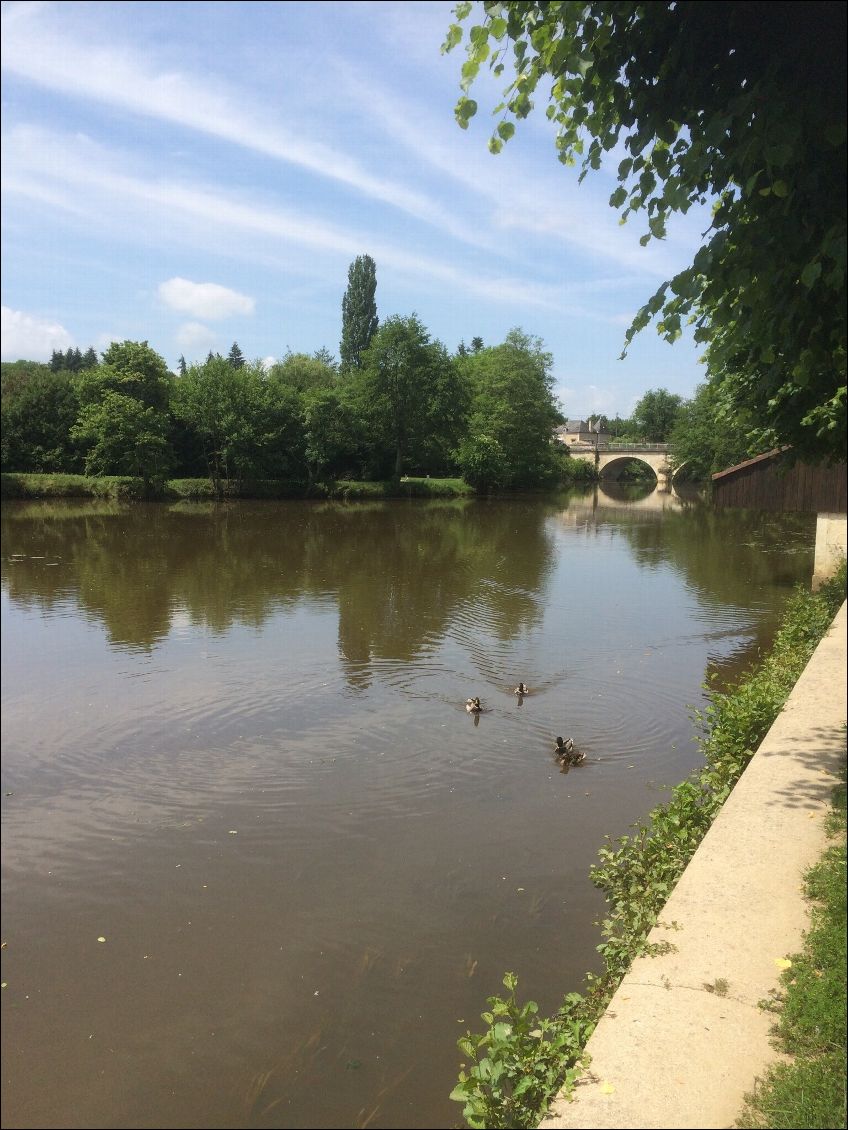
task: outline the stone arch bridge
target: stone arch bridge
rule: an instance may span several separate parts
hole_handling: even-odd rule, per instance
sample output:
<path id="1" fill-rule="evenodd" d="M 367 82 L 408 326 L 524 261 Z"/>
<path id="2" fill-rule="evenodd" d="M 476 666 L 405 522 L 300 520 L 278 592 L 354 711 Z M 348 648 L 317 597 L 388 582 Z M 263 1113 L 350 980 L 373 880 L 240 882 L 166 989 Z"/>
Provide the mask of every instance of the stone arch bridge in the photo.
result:
<path id="1" fill-rule="evenodd" d="M 601 479 L 617 479 L 621 474 L 626 464 L 634 460 L 645 463 L 654 473 L 660 486 L 670 485 L 675 473 L 667 460 L 668 444 L 611 444 L 587 445 L 576 444 L 568 448 L 572 458 L 580 459 L 595 466 Z"/>

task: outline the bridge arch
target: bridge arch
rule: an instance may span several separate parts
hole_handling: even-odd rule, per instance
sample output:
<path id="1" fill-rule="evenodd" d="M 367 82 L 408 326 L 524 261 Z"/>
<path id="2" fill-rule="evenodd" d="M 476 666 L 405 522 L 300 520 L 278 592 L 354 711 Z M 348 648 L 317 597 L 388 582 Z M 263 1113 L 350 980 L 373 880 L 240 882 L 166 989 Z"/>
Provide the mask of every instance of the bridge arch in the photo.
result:
<path id="1" fill-rule="evenodd" d="M 650 461 L 635 454 L 627 454 L 600 462 L 598 467 L 599 477 L 601 481 L 607 480 L 618 481 L 627 465 L 636 462 L 647 468 L 656 480 L 660 478 L 657 467 Z"/>

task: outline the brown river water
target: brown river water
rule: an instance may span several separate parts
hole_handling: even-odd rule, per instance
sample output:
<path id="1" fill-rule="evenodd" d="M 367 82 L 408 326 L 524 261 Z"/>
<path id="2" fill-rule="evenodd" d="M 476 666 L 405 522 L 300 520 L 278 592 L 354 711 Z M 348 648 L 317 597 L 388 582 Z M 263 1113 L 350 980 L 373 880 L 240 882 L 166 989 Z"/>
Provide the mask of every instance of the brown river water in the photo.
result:
<path id="1" fill-rule="evenodd" d="M 700 499 L 610 487 L 580 495 L 487 501 L 124 506 L 116 503 L 7 503 L 2 509 L 3 1126 L 8 1128 L 451 1127 L 461 1124 L 461 1107 L 449 1099 L 461 1058 L 455 1044 L 511 969 L 545 1014 L 599 965 L 597 919 L 604 905 L 588 874 L 605 834 L 622 835 L 698 763 L 691 709 L 702 705 L 706 673 L 733 680 L 769 641 L 786 597 L 812 573 L 814 518 L 714 510 Z M 556 735 L 573 736 L 588 762 L 562 775 L 551 756 Z M 463 706 L 475 694 L 485 709 L 476 720 Z M 522 702 L 511 691 L 520 679 L 531 688 Z"/>

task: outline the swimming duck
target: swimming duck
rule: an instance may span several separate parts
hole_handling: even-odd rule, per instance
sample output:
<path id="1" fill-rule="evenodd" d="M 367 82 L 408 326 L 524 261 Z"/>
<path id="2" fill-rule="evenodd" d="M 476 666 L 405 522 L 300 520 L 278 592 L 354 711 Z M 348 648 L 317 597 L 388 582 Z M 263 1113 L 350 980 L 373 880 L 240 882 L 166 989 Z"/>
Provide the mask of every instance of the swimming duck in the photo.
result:
<path id="1" fill-rule="evenodd" d="M 554 752 L 557 761 L 564 765 L 572 766 L 581 764 L 585 761 L 586 757 L 585 753 L 576 749 L 572 738 L 563 739 L 562 737 L 557 737 Z"/>
<path id="2" fill-rule="evenodd" d="M 482 711 L 482 708 L 479 697 L 466 699 L 466 711 L 470 713 L 478 713 Z"/>
<path id="3" fill-rule="evenodd" d="M 515 695 L 522 696 L 529 693 L 529 688 L 522 682 L 520 682 L 513 692 Z"/>

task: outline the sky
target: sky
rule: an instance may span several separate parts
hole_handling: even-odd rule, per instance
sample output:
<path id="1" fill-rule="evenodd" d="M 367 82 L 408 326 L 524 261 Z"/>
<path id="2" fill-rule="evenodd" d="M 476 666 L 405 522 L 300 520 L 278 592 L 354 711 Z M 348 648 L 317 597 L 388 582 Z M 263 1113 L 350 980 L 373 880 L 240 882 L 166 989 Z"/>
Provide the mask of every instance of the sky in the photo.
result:
<path id="1" fill-rule="evenodd" d="M 671 346 L 647 328 L 620 361 L 628 321 L 662 281 L 689 264 L 710 221 L 705 212 L 691 211 L 671 224 L 667 239 L 639 247 L 645 221 L 638 215 L 622 227 L 608 202 L 621 152 L 578 185 L 578 171 L 558 163 L 544 97 L 497 157 L 486 149 L 504 80 L 481 75 L 471 92 L 481 107 L 466 132 L 453 119 L 464 48 L 440 54 L 454 3 L 432 2 L 188 3 L 35 2 L 2 2 L 2 358 L 47 360 L 55 348 L 105 349 L 112 340 L 147 340 L 174 370 L 181 354 L 191 363 L 237 343 L 247 358 L 265 360 L 326 347 L 338 357 L 342 301 L 352 260 L 366 253 L 376 261 L 378 316 L 417 314 L 432 336 L 452 350 L 476 336 L 495 346 L 514 326 L 540 338 L 552 354 L 556 395 L 569 418 L 597 412 L 627 416 L 645 391 L 661 387 L 688 398 L 705 374 L 689 334 Z"/>

